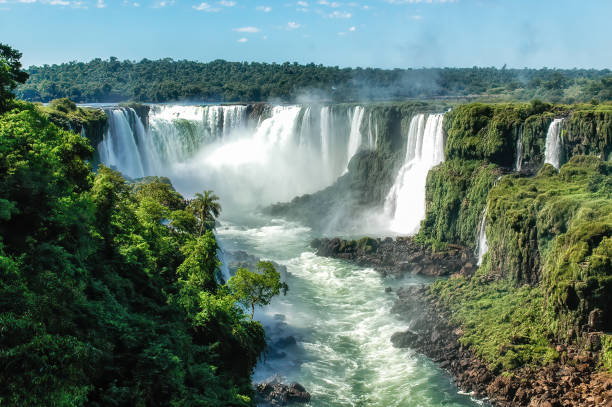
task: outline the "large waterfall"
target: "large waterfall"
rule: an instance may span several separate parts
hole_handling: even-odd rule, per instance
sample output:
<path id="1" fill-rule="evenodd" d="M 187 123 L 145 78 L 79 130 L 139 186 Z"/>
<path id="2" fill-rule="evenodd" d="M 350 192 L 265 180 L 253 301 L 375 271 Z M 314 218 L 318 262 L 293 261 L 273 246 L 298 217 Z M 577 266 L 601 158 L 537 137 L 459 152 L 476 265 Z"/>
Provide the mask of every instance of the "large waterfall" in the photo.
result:
<path id="1" fill-rule="evenodd" d="M 179 191 L 189 195 L 203 188 L 215 190 L 227 205 L 252 206 L 287 200 L 302 194 L 315 192 L 331 184 L 346 171 L 350 159 L 362 148 L 375 149 L 377 128 L 370 116 L 365 124 L 365 109 L 360 106 L 283 105 L 269 107 L 269 114 L 252 117 L 245 105 L 199 106 L 159 105 L 150 107 L 148 117 L 142 119 L 132 108 L 120 107 L 106 109 L 109 119 L 108 129 L 98 148 L 100 162 L 117 169 L 130 178 L 137 178 L 149 175 L 169 176 Z"/>
<path id="2" fill-rule="evenodd" d="M 385 201 L 385 213 L 391 218 L 390 229 L 396 232 L 412 234 L 417 232 L 421 221 L 425 216 L 425 190 L 427 174 L 430 169 L 444 160 L 444 135 L 442 126 L 444 114 L 418 114 L 412 118 L 409 128 L 405 160 Z"/>
<path id="3" fill-rule="evenodd" d="M 544 162 L 552 165 L 559 170 L 560 166 L 562 157 L 562 147 L 561 132 L 562 126 L 564 119 L 560 118 L 558 119 L 554 119 L 550 125 L 547 133 L 545 149 L 545 158 Z"/>

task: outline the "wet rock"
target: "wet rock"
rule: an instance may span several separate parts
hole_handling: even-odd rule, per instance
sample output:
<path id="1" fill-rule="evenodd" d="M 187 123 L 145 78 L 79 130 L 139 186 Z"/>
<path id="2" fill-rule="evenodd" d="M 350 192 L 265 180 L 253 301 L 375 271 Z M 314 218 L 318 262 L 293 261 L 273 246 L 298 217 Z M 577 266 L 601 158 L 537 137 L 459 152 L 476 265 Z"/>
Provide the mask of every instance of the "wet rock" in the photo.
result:
<path id="1" fill-rule="evenodd" d="M 354 262 L 363 266 L 373 267 L 384 274 L 399 277 L 411 274 L 434 276 L 445 276 L 455 273 L 472 274 L 476 269 L 472 251 L 465 247 L 451 244 L 445 251 L 436 252 L 408 237 L 399 237 L 394 240 L 390 238 L 380 239 L 364 238 L 357 240 L 345 240 L 338 238 L 324 239 L 316 239 L 310 243 L 319 256 L 338 258 Z"/>
<path id="2" fill-rule="evenodd" d="M 291 383 L 288 385 L 283 383 L 281 378 L 278 376 L 274 376 L 274 377 L 264 382 L 255 385 L 256 395 L 258 405 L 283 406 L 295 403 L 305 403 L 310 401 L 311 396 L 302 385 L 296 382 Z"/>
<path id="3" fill-rule="evenodd" d="M 394 347 L 401 348 L 409 348 L 414 346 L 419 339 L 419 337 L 417 334 L 410 331 L 403 332 L 397 332 L 392 335 L 391 341 Z"/>

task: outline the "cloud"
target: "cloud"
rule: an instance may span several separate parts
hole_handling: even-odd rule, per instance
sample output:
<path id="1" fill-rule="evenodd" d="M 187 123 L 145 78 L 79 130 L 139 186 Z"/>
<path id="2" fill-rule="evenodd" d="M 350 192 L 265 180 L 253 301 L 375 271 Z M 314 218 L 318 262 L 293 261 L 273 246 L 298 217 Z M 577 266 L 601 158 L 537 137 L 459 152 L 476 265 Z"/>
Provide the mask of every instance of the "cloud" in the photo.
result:
<path id="1" fill-rule="evenodd" d="M 218 8 L 216 8 L 205 2 L 203 2 L 198 5 L 191 6 L 194 7 L 192 8 L 198 11 L 211 12 L 217 12 L 221 10 Z"/>
<path id="2" fill-rule="evenodd" d="M 352 14 L 348 12 L 344 11 L 337 11 L 337 10 L 325 15 L 327 18 L 331 18 L 348 19 L 352 17 Z"/>
<path id="3" fill-rule="evenodd" d="M 271 11 L 273 9 L 269 6 L 259 6 L 255 8 L 257 9 L 255 10 L 265 12 L 267 13 Z"/>
<path id="4" fill-rule="evenodd" d="M 234 7 L 237 3 L 234 1 L 226 0 L 222 0 L 217 3 L 221 5 L 221 6 L 228 7 Z"/>
<path id="5" fill-rule="evenodd" d="M 175 0 L 163 0 L 159 1 L 152 7 L 157 8 L 163 8 L 165 7 L 174 5 Z"/>
<path id="6" fill-rule="evenodd" d="M 310 5 L 305 1 L 298 1 L 297 4 L 298 5 L 302 7 L 307 7 Z"/>
<path id="7" fill-rule="evenodd" d="M 301 24 L 291 21 L 292 22 L 288 22 L 286 28 L 290 30 L 297 29 L 301 27 Z"/>
<path id="8" fill-rule="evenodd" d="M 247 26 L 247 27 L 234 28 L 233 31 L 237 32 L 248 33 L 256 33 L 260 31 L 260 29 L 256 27 L 251 26 Z"/>
<path id="9" fill-rule="evenodd" d="M 242 43 L 244 43 L 248 42 L 248 39 L 243 37 L 243 38 L 238 39 L 237 42 Z"/>
<path id="10" fill-rule="evenodd" d="M 356 27 L 354 26 L 350 26 L 352 27 L 349 27 L 348 31 L 352 32 L 356 31 Z"/>
<path id="11" fill-rule="evenodd" d="M 423 16 L 421 15 L 414 15 L 410 16 L 411 19 L 416 20 L 422 20 L 423 18 Z"/>
<path id="12" fill-rule="evenodd" d="M 62 0 L 48 0 L 43 2 L 46 4 L 62 6 L 66 6 L 70 5 L 70 1 Z"/>
<path id="13" fill-rule="evenodd" d="M 104 1 L 105 0 L 97 0 L 97 2 L 96 7 L 99 8 L 106 8 L 107 5 L 106 4 Z"/>
<path id="14" fill-rule="evenodd" d="M 329 6 L 327 7 L 337 8 L 341 6 L 343 4 L 336 2 L 329 2 L 326 0 L 319 0 L 318 3 L 320 5 Z"/>

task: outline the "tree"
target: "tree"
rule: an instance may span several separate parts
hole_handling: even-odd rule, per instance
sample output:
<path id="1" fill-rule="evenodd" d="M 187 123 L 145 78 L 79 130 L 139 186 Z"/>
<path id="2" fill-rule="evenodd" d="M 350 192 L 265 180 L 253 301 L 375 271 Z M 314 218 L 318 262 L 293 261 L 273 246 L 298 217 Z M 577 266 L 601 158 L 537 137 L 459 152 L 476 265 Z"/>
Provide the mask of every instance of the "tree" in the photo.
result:
<path id="1" fill-rule="evenodd" d="M 7 111 L 10 101 L 14 98 L 13 91 L 19 84 L 25 83 L 28 78 L 28 74 L 21 70 L 21 64 L 20 59 L 22 54 L 18 51 L 5 44 L 0 43 L 0 113 Z"/>
<path id="2" fill-rule="evenodd" d="M 267 261 L 260 261 L 257 265 L 257 272 L 252 272 L 245 268 L 239 268 L 234 276 L 229 279 L 228 284 L 230 290 L 236 297 L 239 302 L 251 308 L 251 319 L 253 319 L 255 306 L 261 306 L 268 305 L 273 297 L 280 294 L 281 290 L 285 296 L 288 289 L 288 285 L 280 280 L 280 275 L 275 269 L 272 263 Z"/>
<path id="3" fill-rule="evenodd" d="M 219 202 L 219 197 L 210 190 L 206 190 L 201 193 L 196 193 L 194 199 L 189 203 L 188 208 L 198 220 L 199 224 L 199 235 L 201 236 L 205 231 L 214 229 L 216 219 L 219 215 L 221 211 L 221 206 Z"/>

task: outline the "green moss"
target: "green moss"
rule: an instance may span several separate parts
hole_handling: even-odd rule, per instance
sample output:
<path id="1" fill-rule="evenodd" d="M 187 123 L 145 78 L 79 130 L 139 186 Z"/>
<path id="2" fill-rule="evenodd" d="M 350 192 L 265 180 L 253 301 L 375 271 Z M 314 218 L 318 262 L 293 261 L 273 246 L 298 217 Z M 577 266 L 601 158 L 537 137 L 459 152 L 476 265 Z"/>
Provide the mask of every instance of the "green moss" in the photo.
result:
<path id="1" fill-rule="evenodd" d="M 478 227 L 486 201 L 487 194 L 500 174 L 499 168 L 493 164 L 488 164 L 483 161 L 462 161 L 457 159 L 444 162 L 429 172 L 426 185 L 426 216 L 419 233 L 419 238 L 425 241 L 455 243 L 471 246 L 476 244 Z"/>
<path id="2" fill-rule="evenodd" d="M 602 354 L 601 358 L 602 364 L 604 369 L 611 373 L 612 373 L 612 335 L 608 334 L 604 334 L 602 337 Z"/>
<path id="3" fill-rule="evenodd" d="M 77 107 L 75 103 L 66 98 L 52 100 L 48 106 L 37 105 L 40 112 L 48 118 L 52 122 L 63 129 L 81 133 L 83 129 L 87 138 L 89 139 L 92 146 L 96 146 L 102 140 L 107 119 L 106 114 L 101 109 Z"/>
<path id="4" fill-rule="evenodd" d="M 491 369 L 496 372 L 507 371 L 525 365 L 543 365 L 559 357 L 548 341 L 549 324 L 544 312 L 544 297 L 540 289 L 527 286 L 515 287 L 510 281 L 500 281 L 488 284 L 475 277 L 469 280 L 462 277 L 434 283 L 430 289 L 452 313 L 452 321 L 460 325 L 463 332 L 459 342 L 470 347 L 489 364 Z"/>

